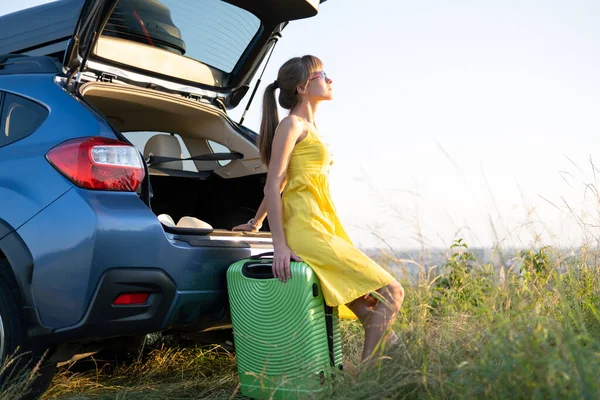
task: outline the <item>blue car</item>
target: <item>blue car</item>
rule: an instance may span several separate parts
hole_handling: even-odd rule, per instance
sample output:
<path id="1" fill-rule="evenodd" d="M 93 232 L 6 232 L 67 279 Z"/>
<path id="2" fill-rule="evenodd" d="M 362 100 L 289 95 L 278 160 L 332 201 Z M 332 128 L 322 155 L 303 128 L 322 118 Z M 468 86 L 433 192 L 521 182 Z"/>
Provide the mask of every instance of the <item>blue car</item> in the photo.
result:
<path id="1" fill-rule="evenodd" d="M 260 161 L 256 133 L 228 117 L 228 111 L 250 96 L 252 79 L 267 58 L 288 22 L 317 15 L 319 0 L 266 1 L 210 0 L 187 2 L 172 0 L 63 0 L 0 17 L 0 241 L 0 360 L 4 360 L 18 349 L 29 352 L 36 359 L 48 350 L 38 385 L 43 389 L 50 381 L 57 363 L 69 360 L 75 355 L 135 342 L 152 332 L 204 332 L 230 328 L 225 269 L 238 260 L 273 249 L 268 227 L 260 233 L 231 232 L 232 227 L 251 218 L 262 198 L 265 170 Z"/>

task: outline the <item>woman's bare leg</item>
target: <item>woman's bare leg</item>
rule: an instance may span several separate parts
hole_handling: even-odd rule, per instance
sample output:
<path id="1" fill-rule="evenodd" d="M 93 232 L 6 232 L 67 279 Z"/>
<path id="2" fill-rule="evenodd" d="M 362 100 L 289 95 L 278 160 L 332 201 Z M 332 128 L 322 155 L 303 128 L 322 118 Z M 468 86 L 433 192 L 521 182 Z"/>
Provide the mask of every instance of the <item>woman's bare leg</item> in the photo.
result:
<path id="1" fill-rule="evenodd" d="M 382 288 L 377 291 L 381 298 L 367 315 L 363 325 L 365 328 L 365 342 L 362 359 L 365 361 L 371 357 L 379 343 L 382 343 L 388 340 L 393 343 L 397 338 L 395 334 L 391 331 L 391 327 L 403 302 L 404 295 L 404 291 L 399 282 L 395 281 L 394 282 Z"/>
<path id="2" fill-rule="evenodd" d="M 347 305 L 359 319 L 365 330 L 365 342 L 362 359 L 366 360 L 371 354 L 384 335 L 390 344 L 395 343 L 398 339 L 395 333 L 389 329 L 395 318 L 403 300 L 404 293 L 400 284 L 395 282 L 377 291 L 382 300 L 377 300 L 370 296 L 361 297 L 345 305 Z M 372 315 L 377 312 L 379 315 Z"/>
<path id="3" fill-rule="evenodd" d="M 351 302 L 346 304 L 346 305 L 358 318 L 365 329 L 366 329 L 366 321 L 370 312 L 372 311 L 377 301 L 373 297 L 369 296 L 365 296 L 358 298 Z"/>

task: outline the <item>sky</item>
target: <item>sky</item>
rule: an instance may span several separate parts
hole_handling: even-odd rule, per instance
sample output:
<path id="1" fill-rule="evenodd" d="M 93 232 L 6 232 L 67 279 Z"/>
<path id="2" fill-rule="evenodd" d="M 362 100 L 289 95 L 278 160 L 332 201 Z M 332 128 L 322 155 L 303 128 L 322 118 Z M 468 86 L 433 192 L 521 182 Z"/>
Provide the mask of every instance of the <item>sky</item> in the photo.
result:
<path id="1" fill-rule="evenodd" d="M 335 161 L 331 175 L 331 191 L 340 217 L 354 242 L 363 247 L 390 245 L 399 248 L 449 246 L 455 238 L 463 238 L 471 246 L 529 246 L 536 245 L 577 246 L 600 238 L 600 197 L 596 192 L 600 161 L 600 29 L 600 3 L 593 0 L 466 0 L 451 2 L 439 0 L 369 2 L 353 0 L 329 0 L 322 4 L 317 17 L 293 22 L 286 28 L 264 73 L 263 81 L 244 124 L 258 132 L 263 87 L 276 78 L 278 68 L 289 58 L 310 53 L 322 59 L 326 73 L 333 79 L 334 100 L 321 105 L 316 119 L 318 127 L 332 149 Z M 43 2 L 33 0 L 15 2 L 0 0 L 0 15 Z M 249 96 L 230 115 L 238 121 Z"/>

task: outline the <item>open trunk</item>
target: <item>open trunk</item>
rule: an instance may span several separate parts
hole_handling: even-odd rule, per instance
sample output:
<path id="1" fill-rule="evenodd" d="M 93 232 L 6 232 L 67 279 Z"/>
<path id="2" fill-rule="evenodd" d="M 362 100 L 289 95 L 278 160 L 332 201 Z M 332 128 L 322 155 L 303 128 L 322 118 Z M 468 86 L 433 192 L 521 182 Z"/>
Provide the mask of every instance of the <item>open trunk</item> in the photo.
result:
<path id="1" fill-rule="evenodd" d="M 254 237 L 270 241 L 270 232 L 255 234 L 231 232 L 231 228 L 252 218 L 262 199 L 265 174 L 255 142 L 256 134 L 239 126 L 229 119 L 225 112 L 213 105 L 153 90 L 105 82 L 88 82 L 81 86 L 80 94 L 99 111 L 122 133 L 137 146 L 147 160 L 159 157 L 175 159 L 164 163 L 150 164 L 148 177 L 153 195 L 150 204 L 152 210 L 162 222 L 166 231 L 179 235 L 187 235 L 229 238 L 242 237 L 247 238 Z M 239 153 L 241 158 L 227 161 L 201 160 L 178 161 L 187 157 L 186 149 L 191 156 L 214 155 L 218 145 L 218 153 Z M 144 142 L 135 139 L 150 138 Z M 263 231 L 268 230 L 266 223 Z"/>

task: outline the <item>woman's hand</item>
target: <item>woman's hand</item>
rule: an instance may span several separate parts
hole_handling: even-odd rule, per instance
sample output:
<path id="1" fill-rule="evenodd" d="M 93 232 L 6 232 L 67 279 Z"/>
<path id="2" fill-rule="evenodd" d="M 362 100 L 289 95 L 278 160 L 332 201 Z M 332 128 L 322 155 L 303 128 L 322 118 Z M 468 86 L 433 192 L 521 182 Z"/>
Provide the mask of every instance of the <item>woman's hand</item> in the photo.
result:
<path id="1" fill-rule="evenodd" d="M 234 231 L 258 232 L 262 226 L 262 222 L 258 224 L 255 223 L 255 219 L 253 218 L 254 219 L 250 219 L 247 223 L 238 225 L 231 229 Z M 262 207 L 262 202 L 261 205 Z"/>
<path id="2" fill-rule="evenodd" d="M 302 259 L 295 254 L 286 244 L 275 246 L 274 252 L 272 270 L 274 276 L 282 282 L 286 282 L 287 280 L 291 278 L 290 261 L 291 259 L 295 261 L 302 261 Z"/>
<path id="3" fill-rule="evenodd" d="M 258 232 L 258 228 L 248 223 L 244 223 L 236 226 L 232 228 L 232 231 L 237 231 L 254 232 Z"/>

